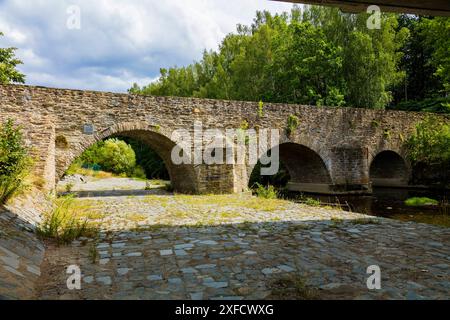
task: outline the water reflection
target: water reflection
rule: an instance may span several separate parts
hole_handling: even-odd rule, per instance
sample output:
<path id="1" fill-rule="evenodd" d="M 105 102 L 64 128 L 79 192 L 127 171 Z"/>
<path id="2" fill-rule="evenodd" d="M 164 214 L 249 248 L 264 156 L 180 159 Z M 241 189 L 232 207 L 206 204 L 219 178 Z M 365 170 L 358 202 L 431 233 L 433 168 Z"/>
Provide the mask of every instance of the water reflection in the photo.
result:
<path id="1" fill-rule="evenodd" d="M 450 207 L 445 208 L 438 206 L 430 206 L 414 207 L 406 206 L 404 202 L 406 199 L 414 197 L 426 197 L 435 199 L 441 202 L 450 200 L 450 190 L 419 190 L 396 188 L 375 188 L 372 196 L 334 196 L 324 195 L 304 194 L 303 196 L 319 200 L 322 203 L 326 203 L 334 205 L 339 204 L 344 210 L 362 213 L 375 216 L 380 216 L 405 221 L 412 221 L 433 224 L 450 227 Z M 302 195 L 290 193 L 287 198 L 293 199 L 297 199 Z"/>

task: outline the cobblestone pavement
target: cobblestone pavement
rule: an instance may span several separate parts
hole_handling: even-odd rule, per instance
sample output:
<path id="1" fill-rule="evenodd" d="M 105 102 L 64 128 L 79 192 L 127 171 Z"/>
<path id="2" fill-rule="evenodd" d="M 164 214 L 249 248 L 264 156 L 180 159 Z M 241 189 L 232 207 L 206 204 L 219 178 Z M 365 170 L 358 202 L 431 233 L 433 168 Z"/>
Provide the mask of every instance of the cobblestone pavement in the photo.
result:
<path id="1" fill-rule="evenodd" d="M 184 196 L 162 195 L 158 196 L 88 198 L 78 201 L 87 201 L 96 210 L 102 230 L 98 239 L 81 239 L 68 246 L 57 247 L 49 242 L 40 280 L 38 298 L 45 299 L 260 299 L 283 297 L 300 299 L 306 288 L 313 288 L 321 299 L 448 299 L 450 295 L 450 229 L 422 224 L 401 222 L 325 208 L 313 207 L 282 201 L 260 199 L 248 196 Z M 66 268 L 73 264 L 79 265 L 82 272 L 82 290 L 68 290 Z M 370 264 L 381 267 L 381 290 L 367 290 L 367 268 Z M 285 288 L 273 285 L 286 279 L 298 279 Z M 295 293 L 285 296 L 283 290 Z"/>
<path id="2" fill-rule="evenodd" d="M 113 190 L 137 190 L 144 189 L 147 185 L 145 180 L 132 179 L 128 178 L 118 177 L 101 178 L 97 178 L 90 176 L 75 175 L 65 177 L 58 185 L 58 191 L 66 191 L 66 190 L 70 184 L 70 191 L 90 191 Z"/>

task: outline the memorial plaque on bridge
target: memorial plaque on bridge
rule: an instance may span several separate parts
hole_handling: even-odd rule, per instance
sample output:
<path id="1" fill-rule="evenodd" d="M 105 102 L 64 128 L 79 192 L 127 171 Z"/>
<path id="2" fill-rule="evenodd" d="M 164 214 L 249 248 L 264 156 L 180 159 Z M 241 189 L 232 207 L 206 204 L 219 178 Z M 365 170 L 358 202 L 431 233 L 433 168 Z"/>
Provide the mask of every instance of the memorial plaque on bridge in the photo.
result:
<path id="1" fill-rule="evenodd" d="M 95 130 L 95 128 L 93 124 L 85 124 L 83 129 L 83 133 L 86 134 L 90 135 L 94 134 Z"/>

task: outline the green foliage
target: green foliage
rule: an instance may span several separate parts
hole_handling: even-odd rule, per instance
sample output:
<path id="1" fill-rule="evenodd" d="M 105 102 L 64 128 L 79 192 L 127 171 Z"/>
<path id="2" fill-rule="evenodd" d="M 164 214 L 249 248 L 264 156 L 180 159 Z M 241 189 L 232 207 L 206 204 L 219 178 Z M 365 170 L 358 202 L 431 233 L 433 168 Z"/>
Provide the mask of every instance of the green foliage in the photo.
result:
<path id="1" fill-rule="evenodd" d="M 97 248 L 97 244 L 95 241 L 94 244 L 93 242 L 89 248 L 89 257 L 92 264 L 95 264 L 98 259 L 99 255 Z"/>
<path id="2" fill-rule="evenodd" d="M 249 124 L 247 120 L 243 120 L 240 125 L 240 129 L 243 130 L 248 130 L 249 128 Z"/>
<path id="3" fill-rule="evenodd" d="M 298 128 L 300 122 L 298 117 L 294 115 L 291 115 L 288 117 L 286 131 L 287 135 L 289 135 L 293 132 Z"/>
<path id="4" fill-rule="evenodd" d="M 5 204 L 9 200 L 19 193 L 24 189 L 24 182 L 23 178 L 14 177 L 8 176 L 3 176 L 5 177 L 0 177 L 0 204 Z"/>
<path id="5" fill-rule="evenodd" d="M 72 192 L 72 190 L 74 186 L 74 184 L 72 183 L 67 183 L 65 187 L 66 192 L 68 193 Z"/>
<path id="6" fill-rule="evenodd" d="M 367 14 L 345 14 L 334 8 L 306 6 L 303 13 L 296 5 L 290 13 L 272 15 L 268 12 L 257 12 L 253 24 L 249 26 L 239 25 L 236 32 L 226 36 L 217 52 L 205 51 L 201 60 L 186 67 L 179 68 L 161 69 L 161 75 L 158 81 L 141 88 L 135 85 L 128 91 L 135 94 L 158 95 L 191 96 L 224 99 L 295 103 L 317 105 L 365 107 L 372 108 L 384 108 L 392 99 L 391 88 L 398 84 L 404 77 L 405 73 L 397 67 L 402 56 L 401 49 L 408 37 L 408 29 L 398 26 L 397 16 L 383 13 L 382 30 L 368 30 L 366 26 Z M 262 103 L 259 104 L 258 115 L 262 117 Z"/>
<path id="7" fill-rule="evenodd" d="M 264 105 L 262 101 L 259 101 L 258 108 L 258 117 L 261 117 L 259 118 L 263 117 L 264 113 L 264 109 L 263 111 Z"/>
<path id="8" fill-rule="evenodd" d="M 416 131 L 406 142 L 409 158 L 414 164 L 419 163 L 423 163 L 428 165 L 441 164 L 448 166 L 450 166 L 450 124 L 442 121 L 435 117 L 431 116 L 416 125 Z"/>
<path id="9" fill-rule="evenodd" d="M 414 197 L 406 200 L 405 199 L 405 204 L 408 206 L 422 206 L 433 205 L 437 205 L 440 203 L 436 200 L 425 197 Z"/>
<path id="10" fill-rule="evenodd" d="M 15 52 L 16 48 L 0 48 L 0 84 L 19 83 L 25 83 L 25 76 L 15 68 L 19 65 L 23 62 L 15 57 Z M 0 32 L 0 38 L 4 34 Z"/>
<path id="11" fill-rule="evenodd" d="M 277 39 L 278 47 L 275 53 L 277 57 L 274 62 L 272 68 L 275 80 L 275 89 L 272 94 L 275 99 L 281 101 L 314 105 L 345 105 L 342 89 L 343 80 L 342 75 L 342 48 L 328 39 L 323 29 L 313 24 L 308 18 L 303 21 L 292 21 L 284 33 L 280 34 L 281 38 Z"/>
<path id="12" fill-rule="evenodd" d="M 168 192 L 174 192 L 174 188 L 172 184 L 170 183 L 166 184 L 163 186 L 163 188 L 164 190 Z"/>
<path id="13" fill-rule="evenodd" d="M 133 149 L 136 155 L 136 163 L 144 169 L 146 177 L 149 179 L 153 179 L 170 180 L 170 177 L 164 162 L 156 152 L 150 148 L 144 143 L 138 140 L 133 139 L 125 137 L 120 137 L 120 139 L 124 141 L 130 145 Z"/>
<path id="14" fill-rule="evenodd" d="M 138 165 L 134 167 L 131 172 L 130 175 L 132 177 L 140 179 L 145 179 L 147 178 L 145 170 L 140 166 Z"/>
<path id="15" fill-rule="evenodd" d="M 9 176 L 23 169 L 27 163 L 27 150 L 24 144 L 24 140 L 22 132 L 20 127 L 15 126 L 14 121 L 9 118 L 0 128 L 0 176 Z"/>
<path id="16" fill-rule="evenodd" d="M 317 207 L 322 205 L 321 204 L 320 200 L 312 198 L 306 197 L 307 198 L 303 198 L 302 202 L 309 206 Z"/>
<path id="17" fill-rule="evenodd" d="M 301 194 L 298 199 L 299 202 L 305 204 L 309 206 L 317 207 L 322 206 L 322 204 L 320 200 L 315 198 L 308 197 L 302 194 Z"/>
<path id="18" fill-rule="evenodd" d="M 258 183 L 257 182 L 254 186 L 255 188 L 255 192 L 257 196 L 258 197 L 266 199 L 276 199 L 278 196 L 274 186 L 270 185 L 269 185 L 266 187 Z"/>
<path id="19" fill-rule="evenodd" d="M 132 177 L 140 179 L 155 179 L 170 180 L 168 172 L 163 161 L 156 152 L 151 149 L 144 143 L 137 140 L 126 137 L 120 137 L 98 142 L 85 151 L 80 157 L 75 160 L 66 172 L 67 175 L 72 175 L 77 173 L 84 174 L 88 174 L 90 170 L 96 176 L 104 175 L 107 171 L 119 175 Z M 99 171 L 98 175 L 95 171 Z"/>
<path id="20" fill-rule="evenodd" d="M 55 200 L 52 210 L 44 215 L 44 219 L 41 225 L 37 229 L 38 235 L 45 238 L 51 238 L 56 240 L 58 244 L 68 244 L 80 237 L 93 236 L 98 233 L 97 229 L 88 224 L 87 218 L 80 218 L 80 213 L 87 208 L 79 206 L 75 202 L 73 196 L 66 196 Z"/>
<path id="21" fill-rule="evenodd" d="M 270 299 L 283 300 L 320 300 L 321 298 L 319 289 L 314 287 L 310 285 L 305 277 L 301 275 L 296 272 L 294 272 L 289 275 L 279 278 L 269 282 L 269 287 L 271 291 Z"/>
<path id="22" fill-rule="evenodd" d="M 285 187 L 290 179 L 289 173 L 285 166 L 281 162 L 278 172 L 274 175 L 266 176 L 268 175 L 261 175 L 261 163 L 258 161 L 253 170 L 250 177 L 249 182 L 249 187 L 253 188 L 257 184 L 268 185 L 272 185 L 277 188 L 281 188 Z"/>
<path id="23" fill-rule="evenodd" d="M 131 174 L 135 170 L 136 162 L 136 156 L 134 151 L 130 145 L 123 141 L 115 138 L 98 142 L 85 151 L 81 156 L 80 160 L 83 164 L 88 166 L 99 165 L 102 170 L 118 174 Z"/>
<path id="24" fill-rule="evenodd" d="M 413 111 L 431 112 L 434 113 L 450 114 L 450 96 L 448 97 L 443 97 L 427 98 L 423 100 L 417 101 L 415 100 L 403 101 L 397 104 L 395 107 L 396 110 Z"/>
<path id="25" fill-rule="evenodd" d="M 443 89 L 447 94 L 450 93 L 450 20 L 446 17 L 437 17 L 430 19 L 424 19 L 423 23 L 421 27 L 421 31 L 425 39 L 424 44 L 432 48 L 432 54 L 429 62 L 433 67 L 435 71 L 434 75 L 438 77 L 442 81 Z"/>
<path id="26" fill-rule="evenodd" d="M 15 126 L 13 120 L 8 120 L 0 126 L 0 204 L 3 204 L 12 197 L 24 187 L 24 181 L 29 171 L 32 162 L 25 144 L 22 132 L 20 127 Z"/>
<path id="27" fill-rule="evenodd" d="M 380 122 L 376 120 L 372 120 L 371 124 L 372 128 L 378 128 L 380 126 Z"/>
<path id="28" fill-rule="evenodd" d="M 450 56 L 450 22 L 449 18 L 416 16 L 403 14 L 398 17 L 399 27 L 406 28 L 410 31 L 410 36 L 400 50 L 404 53 L 398 66 L 399 70 L 404 70 L 406 77 L 393 88 L 394 97 L 394 101 L 388 108 L 393 109 L 445 113 L 449 113 L 449 83 L 450 65 L 448 57 Z"/>

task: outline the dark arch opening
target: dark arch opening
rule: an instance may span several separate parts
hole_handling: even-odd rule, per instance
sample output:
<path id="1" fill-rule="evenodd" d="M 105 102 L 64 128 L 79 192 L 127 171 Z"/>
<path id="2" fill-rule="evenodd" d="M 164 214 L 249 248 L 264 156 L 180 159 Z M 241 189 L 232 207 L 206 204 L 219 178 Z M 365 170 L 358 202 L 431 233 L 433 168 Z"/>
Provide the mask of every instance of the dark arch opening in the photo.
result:
<path id="1" fill-rule="evenodd" d="M 397 153 L 393 151 L 383 151 L 376 155 L 376 156 L 373 160 L 370 167 L 370 179 L 373 187 L 379 187 L 404 186 L 408 184 L 409 177 L 409 173 L 407 165 L 404 159 Z"/>
<path id="2" fill-rule="evenodd" d="M 164 162 L 158 154 L 150 147 L 146 144 L 140 140 L 124 136 L 118 135 L 115 137 L 125 142 L 132 147 L 135 153 L 136 157 L 136 165 L 140 167 L 144 172 L 147 179 L 151 179 L 170 180 L 170 176 Z"/>
<path id="3" fill-rule="evenodd" d="M 135 152 L 140 148 L 144 153 L 136 156 L 138 163 L 146 161 L 145 155 L 152 155 L 154 161 L 160 160 L 158 178 L 170 180 L 170 189 L 183 193 L 197 193 L 197 188 L 193 166 L 188 164 L 176 165 L 171 162 L 171 153 L 175 143 L 165 136 L 156 132 L 148 130 L 137 130 L 120 131 L 103 138 L 103 140 L 114 138 L 124 141 L 132 147 Z M 155 178 L 155 172 L 145 172 L 148 178 Z M 83 151 L 76 156 L 79 156 L 89 148 L 85 147 Z M 70 164 L 70 163 L 67 164 L 67 168 Z"/>
<path id="4" fill-rule="evenodd" d="M 280 164 L 279 172 L 274 176 L 260 176 L 260 165 L 256 165 L 251 175 L 248 187 L 252 187 L 257 178 L 261 181 L 280 187 L 285 187 L 290 191 L 318 193 L 328 193 L 331 182 L 331 178 L 325 164 L 319 154 L 306 146 L 294 143 L 284 143 L 279 146 Z"/>

